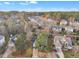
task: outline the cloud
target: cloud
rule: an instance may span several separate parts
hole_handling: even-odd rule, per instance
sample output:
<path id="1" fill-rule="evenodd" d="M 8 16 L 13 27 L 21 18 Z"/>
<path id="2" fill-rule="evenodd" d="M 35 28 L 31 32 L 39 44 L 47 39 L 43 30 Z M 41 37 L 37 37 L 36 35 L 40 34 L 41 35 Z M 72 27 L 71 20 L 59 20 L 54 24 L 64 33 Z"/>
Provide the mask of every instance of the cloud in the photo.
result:
<path id="1" fill-rule="evenodd" d="M 28 5 L 28 3 L 26 2 L 21 2 L 18 4 L 24 5 Z"/>
<path id="2" fill-rule="evenodd" d="M 18 4 L 25 5 L 36 4 L 38 3 L 35 1 L 24 1 L 26 2 L 21 2 Z"/>
<path id="3" fill-rule="evenodd" d="M 3 3 L 9 5 L 11 3 L 9 2 L 5 2 Z"/>
<path id="4" fill-rule="evenodd" d="M 35 1 L 30 1 L 31 4 L 37 4 L 37 2 Z"/>

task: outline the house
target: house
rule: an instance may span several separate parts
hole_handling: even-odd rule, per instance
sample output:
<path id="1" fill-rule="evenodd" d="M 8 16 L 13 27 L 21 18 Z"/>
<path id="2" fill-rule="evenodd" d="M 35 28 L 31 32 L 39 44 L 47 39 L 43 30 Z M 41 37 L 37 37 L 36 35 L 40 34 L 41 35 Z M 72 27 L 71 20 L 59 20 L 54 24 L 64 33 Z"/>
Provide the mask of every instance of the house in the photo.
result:
<path id="1" fill-rule="evenodd" d="M 1 25 L 4 24 L 5 20 L 5 17 L 1 16 L 0 17 L 0 23 Z"/>
<path id="2" fill-rule="evenodd" d="M 75 21 L 73 22 L 69 22 L 69 25 L 74 26 L 79 26 L 79 22 Z"/>
<path id="3" fill-rule="evenodd" d="M 52 26 L 52 30 L 57 32 L 61 32 L 63 28 L 64 27 L 58 26 Z"/>
<path id="4" fill-rule="evenodd" d="M 27 18 L 32 22 L 39 24 L 40 23 L 36 21 L 38 20 L 34 17 L 32 16 Z"/>
<path id="5" fill-rule="evenodd" d="M 10 18 L 14 20 L 17 19 L 18 19 L 20 18 L 16 15 L 11 15 Z"/>
<path id="6" fill-rule="evenodd" d="M 44 26 L 44 21 L 38 16 L 30 16 L 32 17 L 28 17 L 29 21 L 36 24 L 40 26 Z"/>
<path id="7" fill-rule="evenodd" d="M 74 28 L 70 26 L 66 26 L 65 29 L 66 32 L 69 33 L 74 32 Z"/>
<path id="8" fill-rule="evenodd" d="M 5 42 L 5 37 L 2 35 L 0 35 L 0 46 L 2 46 Z"/>
<path id="9" fill-rule="evenodd" d="M 64 19 L 60 21 L 60 25 L 67 25 L 68 24 L 67 20 L 64 20 Z"/>
<path id="10" fill-rule="evenodd" d="M 71 37 L 67 36 L 66 38 L 65 36 L 66 41 L 65 44 L 65 48 L 70 49 L 72 49 L 73 48 L 72 43 Z"/>
<path id="11" fill-rule="evenodd" d="M 20 18 L 16 15 L 12 15 L 11 14 L 10 19 L 17 23 L 20 23 Z"/>
<path id="12" fill-rule="evenodd" d="M 56 24 L 56 20 L 49 18 L 48 17 L 47 22 L 51 22 L 54 23 L 55 22 Z"/>
<path id="13" fill-rule="evenodd" d="M 59 22 L 58 21 L 50 18 L 48 18 L 47 22 L 49 26 L 49 27 L 53 25 L 55 25 Z"/>

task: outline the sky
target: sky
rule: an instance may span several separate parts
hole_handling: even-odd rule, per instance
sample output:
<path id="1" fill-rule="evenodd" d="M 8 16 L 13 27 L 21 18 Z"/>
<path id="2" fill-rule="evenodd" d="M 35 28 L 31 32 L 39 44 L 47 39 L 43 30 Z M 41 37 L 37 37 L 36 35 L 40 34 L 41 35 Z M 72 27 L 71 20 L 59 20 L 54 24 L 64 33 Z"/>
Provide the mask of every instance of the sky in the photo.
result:
<path id="1" fill-rule="evenodd" d="M 79 1 L 0 1 L 0 11 L 35 11 L 33 12 L 38 11 L 36 12 L 40 11 L 42 12 L 43 11 L 79 11 Z"/>

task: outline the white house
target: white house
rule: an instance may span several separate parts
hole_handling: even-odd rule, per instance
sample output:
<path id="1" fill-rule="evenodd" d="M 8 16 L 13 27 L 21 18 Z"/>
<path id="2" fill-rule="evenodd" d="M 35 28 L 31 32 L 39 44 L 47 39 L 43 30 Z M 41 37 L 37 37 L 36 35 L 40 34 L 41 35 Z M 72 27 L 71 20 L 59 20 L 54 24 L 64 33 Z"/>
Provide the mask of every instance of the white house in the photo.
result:
<path id="1" fill-rule="evenodd" d="M 79 22 L 75 21 L 76 22 L 69 22 L 69 25 L 74 26 L 79 26 Z"/>
<path id="2" fill-rule="evenodd" d="M 58 32 L 62 31 L 62 28 L 64 27 L 56 26 L 52 26 L 52 30 Z"/>
<path id="3" fill-rule="evenodd" d="M 60 25 L 67 25 L 69 23 L 65 20 L 61 20 L 60 23 Z"/>
<path id="4" fill-rule="evenodd" d="M 69 26 L 66 26 L 65 29 L 66 32 L 69 33 L 73 32 L 74 30 L 74 28 Z"/>
<path id="5" fill-rule="evenodd" d="M 5 42 L 5 37 L 1 35 L 0 36 L 0 46 L 2 46 Z"/>

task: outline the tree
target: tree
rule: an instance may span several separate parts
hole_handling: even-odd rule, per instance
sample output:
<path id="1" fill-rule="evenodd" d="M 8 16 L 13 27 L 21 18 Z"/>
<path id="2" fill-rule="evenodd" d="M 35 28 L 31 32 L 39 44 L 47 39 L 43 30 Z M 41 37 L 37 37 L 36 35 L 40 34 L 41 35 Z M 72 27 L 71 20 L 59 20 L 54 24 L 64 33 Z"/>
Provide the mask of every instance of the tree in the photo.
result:
<path id="1" fill-rule="evenodd" d="M 15 43 L 16 51 L 15 53 L 17 54 L 17 53 L 22 56 L 26 55 L 24 56 L 26 56 L 29 55 L 28 56 L 31 55 L 32 51 L 32 42 L 26 39 L 26 33 L 21 33 L 21 34 L 17 36 L 17 39 Z M 31 53 L 28 55 L 28 54 L 28 50 L 31 49 L 29 53 Z"/>
<path id="2" fill-rule="evenodd" d="M 8 35 L 8 33 L 5 26 L 3 25 L 1 26 L 0 27 L 0 34 L 4 35 Z"/>
<path id="3" fill-rule="evenodd" d="M 76 21 L 75 20 L 75 16 L 71 15 L 72 16 L 69 16 L 68 20 L 72 22 Z"/>
<path id="4" fill-rule="evenodd" d="M 14 21 L 10 19 L 9 18 L 6 22 L 7 28 L 9 34 L 12 34 L 16 32 L 16 27 L 14 26 L 16 26 Z"/>
<path id="5" fill-rule="evenodd" d="M 21 33 L 23 34 L 20 34 L 17 38 L 16 43 L 15 41 L 16 50 L 19 51 L 24 51 L 22 50 L 26 49 L 27 45 L 26 46 L 27 43 L 25 34 Z"/>
<path id="6" fill-rule="evenodd" d="M 47 44 L 47 34 L 44 32 L 43 32 L 39 34 L 36 41 L 36 47 L 40 50 L 42 51 L 47 49 L 45 48 Z"/>
<path id="7" fill-rule="evenodd" d="M 0 47 L 0 54 L 3 54 L 5 52 L 6 48 L 7 45 L 9 40 L 9 36 L 7 34 L 5 37 L 5 43 L 1 46 Z"/>
<path id="8" fill-rule="evenodd" d="M 15 19 L 16 20 L 12 19 L 8 19 L 6 22 L 6 27 L 8 31 L 9 35 L 12 34 L 14 35 L 19 33 L 23 33 L 24 31 L 24 25 L 23 21 L 18 20 L 20 21 L 19 22 Z"/>
<path id="9" fill-rule="evenodd" d="M 36 40 L 36 48 L 40 51 L 47 52 L 51 52 L 53 47 L 52 46 L 52 42 L 53 42 L 51 38 L 52 38 L 51 34 L 50 36 L 48 32 L 46 33 L 47 32 L 43 32 L 39 34 Z"/>
<path id="10" fill-rule="evenodd" d="M 48 38 L 47 44 L 47 48 L 48 52 L 52 52 L 53 48 L 53 38 L 52 33 L 49 33 Z"/>

